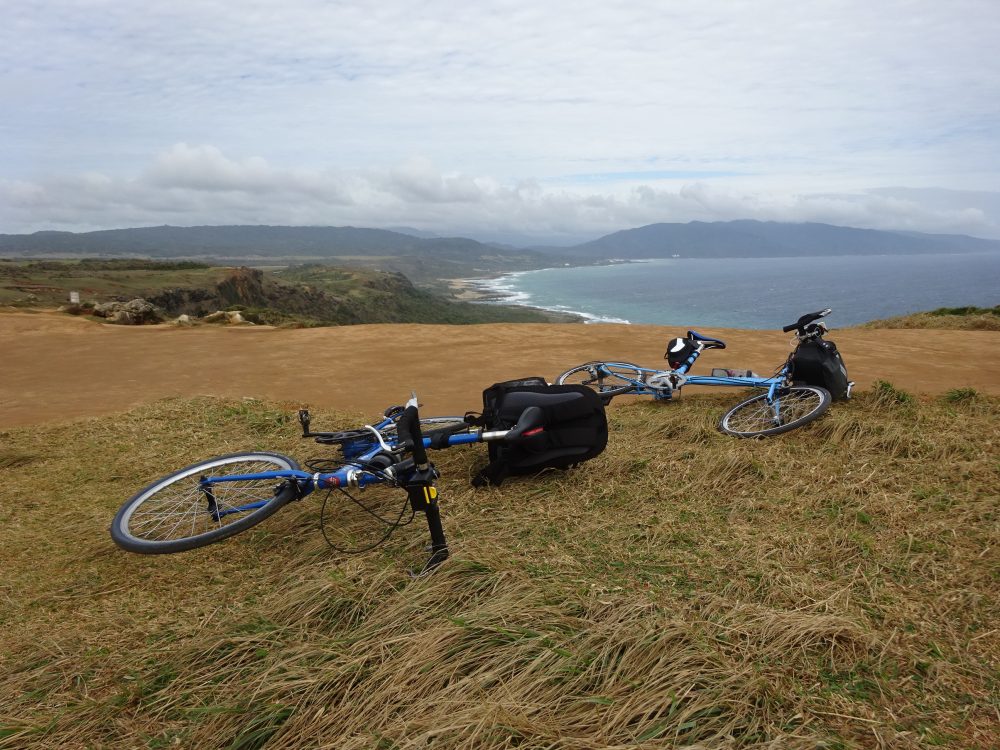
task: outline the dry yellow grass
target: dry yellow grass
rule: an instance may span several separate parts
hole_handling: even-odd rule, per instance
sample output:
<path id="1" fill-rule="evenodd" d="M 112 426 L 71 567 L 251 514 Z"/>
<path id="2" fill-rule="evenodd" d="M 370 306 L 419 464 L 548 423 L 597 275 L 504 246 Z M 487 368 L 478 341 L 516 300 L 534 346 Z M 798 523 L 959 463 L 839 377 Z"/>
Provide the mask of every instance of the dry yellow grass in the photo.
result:
<path id="1" fill-rule="evenodd" d="M 269 404 L 206 399 L 164 401 L 117 417 L 0 433 L 2 482 L 0 570 L 0 747 L 465 748 L 990 748 L 1000 732 L 1000 635 L 997 609 L 1000 400 L 965 391 L 923 402 L 882 383 L 804 429 L 767 441 L 737 441 L 717 433 L 713 424 L 732 397 L 688 396 L 673 404 L 639 402 L 612 409 L 608 452 L 578 470 L 510 481 L 497 490 L 473 491 L 467 480 L 486 452 L 481 446 L 433 454 L 442 471 L 442 506 L 453 557 L 431 578 L 410 581 L 405 570 L 422 562 L 426 532 L 421 519 L 396 533 L 384 549 L 351 558 L 330 553 L 318 531 L 318 497 L 290 507 L 254 530 L 219 545 L 175 556 L 139 557 L 115 549 L 106 529 L 119 504 L 144 483 L 196 459 L 236 450 L 264 447 L 304 458 L 324 451 L 297 438 L 292 409 Z M 356 425 L 349 415 L 318 415 L 314 424 Z"/>

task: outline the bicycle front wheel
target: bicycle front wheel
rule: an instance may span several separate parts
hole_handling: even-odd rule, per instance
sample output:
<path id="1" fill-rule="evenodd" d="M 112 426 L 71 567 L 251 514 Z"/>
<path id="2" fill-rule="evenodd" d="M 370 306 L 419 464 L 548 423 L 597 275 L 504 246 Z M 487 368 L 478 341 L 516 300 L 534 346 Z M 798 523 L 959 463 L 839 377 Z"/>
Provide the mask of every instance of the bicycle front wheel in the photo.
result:
<path id="1" fill-rule="evenodd" d="M 142 554 L 174 553 L 201 547 L 235 535 L 266 519 L 295 497 L 296 490 L 293 482 L 279 478 L 213 483 L 205 489 L 199 481 L 206 476 L 216 477 L 300 469 L 292 458 L 268 452 L 247 452 L 223 456 L 196 463 L 154 482 L 130 498 L 117 513 L 111 527 L 111 537 L 117 545 L 129 551 Z"/>
<path id="2" fill-rule="evenodd" d="M 779 389 L 771 403 L 767 394 L 758 395 L 736 405 L 723 416 L 718 426 L 722 432 L 739 437 L 761 437 L 783 433 L 800 427 L 816 419 L 828 409 L 831 403 L 831 394 L 823 388 L 812 386 L 793 386 Z"/>
<path id="3" fill-rule="evenodd" d="M 580 365 L 564 372 L 556 378 L 556 385 L 586 385 L 608 399 L 614 396 L 638 391 L 640 384 L 645 382 L 645 372 L 637 365 L 629 363 L 612 363 L 596 361 Z"/>

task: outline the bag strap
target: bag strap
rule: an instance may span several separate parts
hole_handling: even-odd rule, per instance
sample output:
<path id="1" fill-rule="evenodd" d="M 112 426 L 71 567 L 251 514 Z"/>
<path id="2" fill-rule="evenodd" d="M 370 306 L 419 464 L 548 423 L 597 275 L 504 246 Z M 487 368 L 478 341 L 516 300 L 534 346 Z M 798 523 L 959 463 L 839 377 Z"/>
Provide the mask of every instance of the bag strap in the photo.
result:
<path id="1" fill-rule="evenodd" d="M 509 475 L 509 467 L 507 462 L 501 457 L 490 462 L 472 477 L 471 483 L 473 487 L 478 488 L 490 485 L 493 486 L 499 486 Z"/>
<path id="2" fill-rule="evenodd" d="M 473 412 L 470 411 L 465 413 L 463 418 L 465 423 L 469 425 L 481 427 L 486 427 L 488 419 L 485 414 Z"/>

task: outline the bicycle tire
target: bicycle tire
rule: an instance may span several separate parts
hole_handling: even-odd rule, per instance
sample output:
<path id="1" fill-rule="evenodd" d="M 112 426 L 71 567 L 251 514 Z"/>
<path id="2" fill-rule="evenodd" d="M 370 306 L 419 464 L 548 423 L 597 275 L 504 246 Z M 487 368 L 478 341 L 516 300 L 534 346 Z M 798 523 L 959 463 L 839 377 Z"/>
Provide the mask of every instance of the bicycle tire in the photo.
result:
<path id="1" fill-rule="evenodd" d="M 623 381 L 623 377 L 645 383 L 645 373 L 640 366 L 630 363 L 611 363 L 603 361 L 592 361 L 572 368 L 560 374 L 555 381 L 557 385 L 585 385 L 591 388 L 604 398 L 609 399 L 615 396 L 638 391 L 634 383 Z M 597 365 L 603 367 L 608 374 L 599 373 L 596 369 Z"/>
<path id="2" fill-rule="evenodd" d="M 719 423 L 719 429 L 727 434 L 742 438 L 759 437 L 781 434 L 800 427 L 818 418 L 830 407 L 832 400 L 830 393 L 821 387 L 811 386 L 791 386 L 778 390 L 777 395 L 783 420 L 776 425 L 772 410 L 767 401 L 767 394 L 761 394 L 750 398 L 737 404 L 724 414 Z M 792 418 L 785 420 L 784 414 L 789 414 Z"/>
<path id="3" fill-rule="evenodd" d="M 295 487 L 287 481 L 271 479 L 248 482 L 214 484 L 214 494 L 217 505 L 235 507 L 227 498 L 241 505 L 265 500 L 265 505 L 243 514 L 233 513 L 229 522 L 213 516 L 208 507 L 208 501 L 198 487 L 199 478 L 207 473 L 217 476 L 227 473 L 240 474 L 300 469 L 295 460 L 280 454 L 258 451 L 224 455 L 193 464 L 155 481 L 128 499 L 120 508 L 111 525 L 111 537 L 118 546 L 128 551 L 141 554 L 161 554 L 181 552 L 215 543 L 246 530 L 271 516 L 296 496 Z M 171 527 L 165 528 L 174 518 L 178 519 Z"/>

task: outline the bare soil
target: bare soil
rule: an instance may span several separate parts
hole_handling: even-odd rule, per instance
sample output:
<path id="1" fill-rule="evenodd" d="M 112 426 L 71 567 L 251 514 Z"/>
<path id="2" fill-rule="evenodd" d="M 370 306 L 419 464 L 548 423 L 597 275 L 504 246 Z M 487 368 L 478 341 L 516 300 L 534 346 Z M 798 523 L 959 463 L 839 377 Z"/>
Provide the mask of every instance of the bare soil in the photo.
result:
<path id="1" fill-rule="evenodd" d="M 583 361 L 606 358 L 659 367 L 667 339 L 684 333 L 684 328 L 641 325 L 484 324 L 463 326 L 386 324 L 287 330 L 264 327 L 122 327 L 54 313 L 0 313 L 0 428 L 111 414 L 163 398 L 202 395 L 263 398 L 318 408 L 378 414 L 388 404 L 402 402 L 414 388 L 429 413 L 455 413 L 479 407 L 482 389 L 499 380 L 534 375 L 550 378 Z M 961 386 L 1000 395 L 1000 331 L 846 329 L 832 333 L 859 388 L 864 389 L 880 378 L 913 393 L 938 394 Z M 790 337 L 778 331 L 698 329 L 728 342 L 727 351 L 708 351 L 693 371 L 707 374 L 712 367 L 751 368 L 764 375 L 773 371 L 789 353 Z"/>

